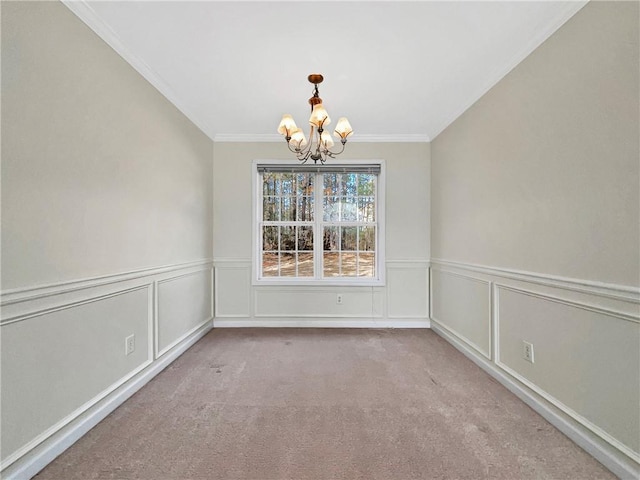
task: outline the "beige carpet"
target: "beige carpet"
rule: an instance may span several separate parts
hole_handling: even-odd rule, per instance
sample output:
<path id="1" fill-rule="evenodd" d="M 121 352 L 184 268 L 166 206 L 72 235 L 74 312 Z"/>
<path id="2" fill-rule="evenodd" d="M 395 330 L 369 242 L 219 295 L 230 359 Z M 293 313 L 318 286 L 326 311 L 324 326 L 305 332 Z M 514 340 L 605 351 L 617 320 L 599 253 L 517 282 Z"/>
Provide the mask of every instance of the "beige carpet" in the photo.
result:
<path id="1" fill-rule="evenodd" d="M 601 465 L 433 332 L 424 330 L 250 329 L 215 329 L 135 395 L 35 477 L 39 480 L 106 479 L 297 479 L 576 479 L 616 478 Z"/>

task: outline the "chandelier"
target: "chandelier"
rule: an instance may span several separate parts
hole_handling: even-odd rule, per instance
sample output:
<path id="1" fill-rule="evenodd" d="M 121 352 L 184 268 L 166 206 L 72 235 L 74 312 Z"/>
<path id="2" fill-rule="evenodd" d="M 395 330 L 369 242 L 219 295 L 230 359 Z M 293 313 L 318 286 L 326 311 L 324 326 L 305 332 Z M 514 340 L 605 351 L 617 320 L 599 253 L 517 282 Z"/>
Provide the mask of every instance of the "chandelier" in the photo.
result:
<path id="1" fill-rule="evenodd" d="M 289 148 L 304 165 L 310 158 L 315 163 L 324 164 L 328 158 L 333 158 L 344 151 L 347 138 L 353 131 L 346 117 L 340 117 L 333 134 L 340 140 L 342 148 L 338 151 L 329 150 L 334 146 L 334 142 L 330 135 L 325 128 L 331 121 L 319 95 L 318 86 L 323 80 L 323 76 L 319 74 L 312 74 L 308 76 L 308 81 L 314 85 L 313 96 L 308 100 L 311 107 L 311 115 L 309 121 L 311 128 L 308 142 L 301 128 L 297 127 L 291 115 L 287 114 L 283 116 L 278 128 L 278 133 L 284 135 Z"/>

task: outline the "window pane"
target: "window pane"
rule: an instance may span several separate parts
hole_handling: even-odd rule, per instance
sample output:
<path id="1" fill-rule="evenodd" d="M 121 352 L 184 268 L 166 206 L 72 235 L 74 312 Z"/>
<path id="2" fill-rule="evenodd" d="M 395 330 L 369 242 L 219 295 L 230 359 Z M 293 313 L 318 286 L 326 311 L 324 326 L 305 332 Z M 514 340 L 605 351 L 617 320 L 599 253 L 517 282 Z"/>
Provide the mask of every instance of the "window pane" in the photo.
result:
<path id="1" fill-rule="evenodd" d="M 298 253 L 298 276 L 305 277 L 312 277 L 314 274 L 314 266 L 313 253 Z"/>
<path id="2" fill-rule="evenodd" d="M 296 277 L 296 257 L 295 253 L 281 253 L 280 262 L 280 276 L 285 277 Z"/>
<path id="3" fill-rule="evenodd" d="M 278 253 L 270 252 L 264 252 L 262 258 L 262 275 L 265 277 L 273 277 L 279 275 L 278 270 Z"/>
<path id="4" fill-rule="evenodd" d="M 313 251 L 313 227 L 309 226 L 302 226 L 298 228 L 298 245 L 297 249 L 303 251 L 307 250 L 308 251 Z"/>
<path id="5" fill-rule="evenodd" d="M 323 210 L 324 208 L 323 217 L 324 221 L 339 221 L 340 201 L 338 197 L 325 197 L 323 200 Z"/>
<path id="6" fill-rule="evenodd" d="M 263 229 L 263 251 L 272 250 L 279 250 L 278 233 L 278 226 L 264 226 Z"/>
<path id="7" fill-rule="evenodd" d="M 345 197 L 341 199 L 341 212 L 342 210 L 341 220 L 344 221 L 352 222 L 357 220 L 357 202 L 356 198 L 349 197 Z"/>
<path id="8" fill-rule="evenodd" d="M 296 197 L 286 196 L 287 197 L 282 197 L 281 202 L 281 210 L 280 215 L 282 221 L 294 221 L 296 216 Z"/>
<path id="9" fill-rule="evenodd" d="M 291 195 L 295 194 L 295 184 L 294 179 L 295 175 L 291 173 L 280 173 L 281 184 L 281 188 L 279 194 L 284 195 Z"/>
<path id="10" fill-rule="evenodd" d="M 313 221 L 313 197 L 307 196 L 303 196 L 301 197 L 297 197 L 297 221 Z"/>
<path id="11" fill-rule="evenodd" d="M 356 267 L 357 253 L 353 252 L 347 252 L 341 254 L 341 276 L 356 276 L 357 272 Z"/>
<path id="12" fill-rule="evenodd" d="M 375 254 L 371 253 L 359 253 L 358 276 L 365 277 L 374 277 L 375 269 Z"/>
<path id="13" fill-rule="evenodd" d="M 264 197 L 263 202 L 263 221 L 279 221 L 280 203 L 280 199 L 277 197 Z"/>
<path id="14" fill-rule="evenodd" d="M 339 257 L 340 253 L 332 253 L 324 252 L 323 257 L 323 277 L 335 277 L 340 276 L 340 270 L 339 263 L 340 259 Z"/>
<path id="15" fill-rule="evenodd" d="M 295 227 L 291 226 L 281 226 L 280 229 L 280 250 L 285 251 L 295 250 L 296 239 L 295 238 Z"/>
<path id="16" fill-rule="evenodd" d="M 339 194 L 338 188 L 339 182 L 339 174 L 333 173 L 323 174 L 324 190 L 324 196 L 326 197 L 335 196 Z"/>
<path id="17" fill-rule="evenodd" d="M 375 222 L 375 202 L 374 197 L 358 197 L 358 220 L 364 222 Z"/>
<path id="18" fill-rule="evenodd" d="M 343 251 L 353 251 L 357 250 L 356 238 L 357 234 L 357 227 L 341 227 L 341 240 L 342 238 L 341 249 Z"/>
<path id="19" fill-rule="evenodd" d="M 375 251 L 375 227 L 371 226 L 366 226 L 362 227 L 358 227 L 359 231 L 358 233 L 359 237 L 358 239 L 359 247 L 358 249 L 361 251 Z"/>
<path id="20" fill-rule="evenodd" d="M 328 251 L 335 251 L 339 250 L 339 238 L 338 233 L 339 227 L 324 227 L 323 238 L 323 250 Z"/>
<path id="21" fill-rule="evenodd" d="M 358 174 L 358 195 L 363 196 L 371 196 L 375 195 L 376 174 Z"/>
<path id="22" fill-rule="evenodd" d="M 263 173 L 263 196 L 276 196 L 276 190 L 277 178 L 276 180 L 277 173 Z"/>
<path id="23" fill-rule="evenodd" d="M 340 194 L 346 196 L 357 196 L 357 174 L 351 173 L 353 174 L 341 174 L 341 178 L 342 182 Z"/>
<path id="24" fill-rule="evenodd" d="M 297 196 L 313 196 L 313 185 L 314 175 L 310 173 L 299 173 L 296 180 L 297 188 Z"/>

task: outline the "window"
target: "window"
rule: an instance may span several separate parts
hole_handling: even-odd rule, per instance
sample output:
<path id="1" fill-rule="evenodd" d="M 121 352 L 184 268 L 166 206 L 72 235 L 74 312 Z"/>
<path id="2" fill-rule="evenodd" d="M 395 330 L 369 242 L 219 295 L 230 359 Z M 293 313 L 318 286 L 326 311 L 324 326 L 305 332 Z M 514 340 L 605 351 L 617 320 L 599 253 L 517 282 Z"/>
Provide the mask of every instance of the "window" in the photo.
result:
<path id="1" fill-rule="evenodd" d="M 256 162 L 256 201 L 255 236 L 256 251 L 255 262 L 257 280 L 261 283 L 326 283 L 382 284 L 383 230 L 383 187 L 382 164 L 326 165 L 322 166 L 288 165 Z"/>

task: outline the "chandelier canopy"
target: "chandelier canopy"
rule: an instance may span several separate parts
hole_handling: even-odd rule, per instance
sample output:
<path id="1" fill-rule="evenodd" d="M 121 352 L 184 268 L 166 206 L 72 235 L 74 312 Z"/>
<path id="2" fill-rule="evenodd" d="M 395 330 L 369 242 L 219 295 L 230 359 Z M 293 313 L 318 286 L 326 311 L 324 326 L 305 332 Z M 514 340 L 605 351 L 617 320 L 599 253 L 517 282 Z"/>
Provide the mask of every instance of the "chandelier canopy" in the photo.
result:
<path id="1" fill-rule="evenodd" d="M 301 129 L 297 127 L 291 115 L 287 114 L 283 115 L 277 131 L 284 136 L 289 148 L 303 164 L 310 159 L 317 163 L 324 164 L 328 158 L 333 158 L 344 151 L 347 138 L 353 131 L 346 117 L 341 117 L 338 121 L 333 135 L 340 140 L 342 146 L 339 151 L 330 151 L 335 144 L 330 135 L 325 129 L 331 121 L 319 95 L 318 84 L 322 83 L 324 77 L 320 74 L 312 74 L 308 76 L 308 81 L 314 85 L 313 96 L 308 100 L 311 107 L 311 115 L 309 119 L 310 127 L 309 142 Z"/>

